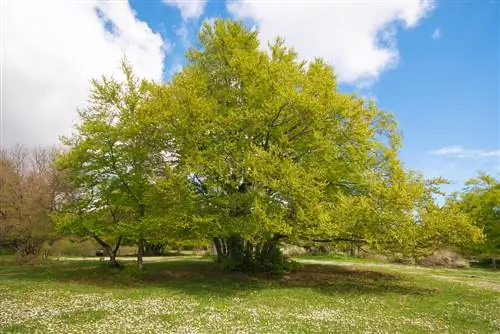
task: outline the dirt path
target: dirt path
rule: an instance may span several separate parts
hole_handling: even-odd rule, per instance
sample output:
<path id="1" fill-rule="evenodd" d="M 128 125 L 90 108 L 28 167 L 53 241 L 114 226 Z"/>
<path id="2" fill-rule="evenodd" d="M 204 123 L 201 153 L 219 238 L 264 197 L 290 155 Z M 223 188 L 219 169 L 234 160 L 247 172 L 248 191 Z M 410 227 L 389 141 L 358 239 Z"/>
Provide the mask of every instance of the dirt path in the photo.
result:
<path id="1" fill-rule="evenodd" d="M 185 260 L 200 259 L 202 258 L 198 256 L 154 256 L 150 257 L 144 257 L 143 259 L 144 263 L 152 263 L 165 262 Z M 109 260 L 109 257 L 67 257 L 61 256 L 63 257 L 50 257 L 54 260 L 67 261 L 99 261 L 103 260 L 105 261 Z M 118 261 L 128 262 L 132 262 L 137 261 L 137 257 L 117 257 Z"/>

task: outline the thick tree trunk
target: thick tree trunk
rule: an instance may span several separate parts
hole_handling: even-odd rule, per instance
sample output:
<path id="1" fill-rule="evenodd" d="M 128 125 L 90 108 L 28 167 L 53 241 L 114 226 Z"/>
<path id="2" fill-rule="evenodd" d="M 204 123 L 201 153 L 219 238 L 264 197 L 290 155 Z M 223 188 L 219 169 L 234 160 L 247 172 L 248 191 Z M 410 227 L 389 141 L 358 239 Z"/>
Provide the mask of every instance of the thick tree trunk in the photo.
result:
<path id="1" fill-rule="evenodd" d="M 228 254 L 231 259 L 238 260 L 243 258 L 244 256 L 244 252 L 243 241 L 241 237 L 237 236 L 230 236 L 227 243 L 228 245 Z"/>
<path id="2" fill-rule="evenodd" d="M 214 237 L 213 240 L 217 257 L 217 262 L 222 262 L 224 258 L 224 252 L 223 254 L 222 244 L 220 239 L 216 237 Z"/>
<path id="3" fill-rule="evenodd" d="M 144 252 L 144 256 L 160 256 L 164 254 L 165 245 L 160 243 L 152 244 L 154 243 L 145 243 Z"/>
<path id="4" fill-rule="evenodd" d="M 252 242 L 244 240 L 241 236 L 234 235 L 227 238 L 223 238 L 213 237 L 214 247 L 217 253 L 217 261 L 223 263 L 227 264 L 229 269 L 242 271 L 267 270 L 274 271 L 275 265 L 282 266 L 286 263 L 282 255 L 278 245 L 278 241 L 282 236 L 277 235 L 271 239 L 255 244 Z"/>

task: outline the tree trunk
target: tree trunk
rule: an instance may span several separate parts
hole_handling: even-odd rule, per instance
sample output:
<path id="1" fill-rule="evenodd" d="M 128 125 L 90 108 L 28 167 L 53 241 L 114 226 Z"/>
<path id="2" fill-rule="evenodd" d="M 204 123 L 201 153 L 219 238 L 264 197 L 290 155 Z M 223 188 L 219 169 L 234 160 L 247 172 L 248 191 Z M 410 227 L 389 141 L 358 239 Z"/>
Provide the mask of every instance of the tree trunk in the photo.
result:
<path id="1" fill-rule="evenodd" d="M 357 244 L 353 242 L 351 244 L 350 254 L 351 253 L 350 255 L 353 257 L 358 257 L 359 255 L 359 249 Z"/>
<path id="2" fill-rule="evenodd" d="M 277 235 L 272 238 L 256 243 L 246 240 L 238 235 L 233 235 L 227 238 L 213 237 L 214 247 L 217 253 L 217 261 L 225 264 L 229 270 L 246 271 L 269 271 L 282 270 L 286 265 L 286 261 L 281 253 L 278 242 L 283 236 Z"/>
<path id="3" fill-rule="evenodd" d="M 493 270 L 497 270 L 496 260 L 495 256 L 492 256 L 492 266 Z"/>
<path id="4" fill-rule="evenodd" d="M 237 236 L 230 236 L 228 240 L 228 254 L 231 259 L 238 260 L 243 258 L 244 256 L 244 252 L 243 241 L 241 237 Z"/>
<path id="5" fill-rule="evenodd" d="M 98 243 L 100 245 L 104 248 L 106 255 L 109 256 L 110 260 L 110 266 L 113 267 L 118 267 L 119 265 L 118 261 L 116 259 L 118 250 L 119 250 L 122 240 L 122 236 L 119 237 L 117 242 L 114 248 L 111 247 L 108 243 L 96 236 L 94 236 L 94 238 Z"/>
<path id="6" fill-rule="evenodd" d="M 144 256 L 160 256 L 164 254 L 165 245 L 161 243 L 147 243 L 146 241 L 144 248 Z"/>
<path id="7" fill-rule="evenodd" d="M 217 262 L 222 262 L 224 258 L 224 256 L 221 241 L 219 238 L 215 237 L 214 236 L 213 240 L 216 253 L 217 257 Z"/>
<path id="8" fill-rule="evenodd" d="M 137 265 L 139 269 L 143 269 L 143 260 L 145 244 L 145 240 L 141 234 L 139 241 L 137 259 Z M 145 213 L 145 208 L 144 204 L 140 203 L 138 208 L 139 218 L 141 222 L 144 217 Z"/>
<path id="9" fill-rule="evenodd" d="M 122 241 L 122 237 L 120 236 L 114 249 L 111 251 L 110 256 L 110 261 L 112 266 L 114 267 L 118 267 L 119 265 L 117 260 L 116 259 L 118 251 L 120 247 Z"/>
<path id="10" fill-rule="evenodd" d="M 144 246 L 144 239 L 141 238 L 139 242 L 138 248 L 137 261 L 137 265 L 139 269 L 143 269 L 143 264 Z"/>

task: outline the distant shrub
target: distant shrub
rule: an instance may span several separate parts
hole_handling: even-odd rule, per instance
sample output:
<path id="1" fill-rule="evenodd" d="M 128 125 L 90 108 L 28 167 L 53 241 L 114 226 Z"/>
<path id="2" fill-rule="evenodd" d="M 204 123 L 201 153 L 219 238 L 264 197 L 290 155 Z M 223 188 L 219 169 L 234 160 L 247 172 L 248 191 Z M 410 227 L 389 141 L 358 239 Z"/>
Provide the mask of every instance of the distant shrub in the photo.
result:
<path id="1" fill-rule="evenodd" d="M 193 255 L 198 256 L 205 256 L 205 254 L 210 253 L 214 254 L 210 251 L 209 251 L 202 249 L 194 249 L 192 252 Z"/>
<path id="2" fill-rule="evenodd" d="M 328 245 L 313 245 L 311 246 L 306 246 L 305 248 L 310 255 L 328 255 L 332 253 L 332 250 L 330 246 Z"/>
<path id="3" fill-rule="evenodd" d="M 61 238 L 53 243 L 48 250 L 48 254 L 55 256 L 95 256 L 96 250 L 101 248 L 96 243 L 89 239 L 79 240 L 74 240 L 67 238 Z"/>
<path id="4" fill-rule="evenodd" d="M 392 254 L 388 259 L 389 262 L 394 263 L 402 264 L 413 265 L 416 263 L 415 259 L 412 257 L 401 255 L 403 254 L 395 253 L 397 254 Z"/>
<path id="5" fill-rule="evenodd" d="M 417 259 L 416 263 L 424 266 L 435 267 L 435 266 L 453 268 L 466 268 L 470 266 L 469 261 L 463 258 L 460 254 L 451 251 L 443 250 L 441 251 L 436 251 L 433 255 L 425 257 L 421 257 Z"/>
<path id="6" fill-rule="evenodd" d="M 289 257 L 294 257 L 303 255 L 307 253 L 307 250 L 303 247 L 302 247 L 295 245 L 284 245 L 282 248 L 282 250 L 283 254 Z"/>
<path id="7" fill-rule="evenodd" d="M 369 252 L 362 252 L 361 254 L 360 252 L 360 257 L 366 259 L 373 260 L 379 262 L 386 262 L 388 261 L 388 257 L 382 254 L 375 253 Z"/>
<path id="8" fill-rule="evenodd" d="M 48 260 L 39 253 L 37 254 L 28 254 L 28 255 L 17 253 L 19 254 L 16 254 L 15 262 L 18 264 L 23 265 L 35 265 L 44 263 L 44 262 Z"/>
<path id="9" fill-rule="evenodd" d="M 133 256 L 137 255 L 137 247 L 135 246 L 124 246 L 122 245 L 118 251 L 118 255 L 121 256 Z"/>
<path id="10" fill-rule="evenodd" d="M 209 250 L 205 251 L 204 251 L 202 255 L 201 253 L 202 258 L 207 259 L 215 260 L 217 257 L 217 256 L 213 251 Z"/>

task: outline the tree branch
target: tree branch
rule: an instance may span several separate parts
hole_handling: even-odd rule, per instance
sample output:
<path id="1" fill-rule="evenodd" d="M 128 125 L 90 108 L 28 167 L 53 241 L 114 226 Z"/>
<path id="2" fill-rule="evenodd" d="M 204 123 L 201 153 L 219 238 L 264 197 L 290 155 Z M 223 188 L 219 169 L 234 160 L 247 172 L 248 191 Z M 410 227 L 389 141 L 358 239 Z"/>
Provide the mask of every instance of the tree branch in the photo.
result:
<path id="1" fill-rule="evenodd" d="M 361 242 L 365 243 L 369 242 L 365 239 L 359 238 L 335 238 L 331 239 L 311 239 L 311 241 L 316 242 L 337 242 L 341 241 L 354 242 Z"/>

